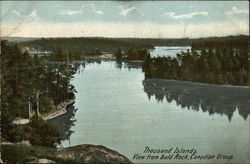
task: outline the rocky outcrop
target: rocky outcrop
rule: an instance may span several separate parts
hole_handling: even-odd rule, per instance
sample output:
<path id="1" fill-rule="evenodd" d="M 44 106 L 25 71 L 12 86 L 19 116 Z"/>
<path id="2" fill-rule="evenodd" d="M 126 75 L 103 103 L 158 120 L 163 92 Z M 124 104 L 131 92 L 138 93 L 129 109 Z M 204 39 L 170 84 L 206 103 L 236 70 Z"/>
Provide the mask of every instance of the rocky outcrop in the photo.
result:
<path id="1" fill-rule="evenodd" d="M 63 159 L 68 160 L 72 160 L 76 162 L 90 164 L 94 163 L 98 163 L 121 164 L 132 164 L 132 162 L 126 157 L 122 155 L 115 151 L 109 149 L 103 146 L 98 145 L 82 144 L 84 145 L 79 145 L 71 147 L 60 149 L 51 154 L 54 157 Z"/>
<path id="2" fill-rule="evenodd" d="M 39 159 L 32 161 L 26 163 L 44 163 L 48 164 L 51 163 L 49 164 L 55 163 L 57 162 L 47 159 L 43 158 L 41 159 Z"/>
<path id="3" fill-rule="evenodd" d="M 28 163 L 67 163 L 72 164 L 70 163 L 89 164 L 132 164 L 132 162 L 126 157 L 117 152 L 100 145 L 95 145 L 85 144 L 59 149 L 47 147 L 35 146 L 30 145 L 29 141 L 21 141 L 23 142 L 15 143 L 8 142 L 2 143 L 1 141 L 1 149 L 2 155 L 3 162 L 14 163 L 18 162 L 23 163 L 23 162 Z M 0 160 L 1 163 L 1 157 Z"/>

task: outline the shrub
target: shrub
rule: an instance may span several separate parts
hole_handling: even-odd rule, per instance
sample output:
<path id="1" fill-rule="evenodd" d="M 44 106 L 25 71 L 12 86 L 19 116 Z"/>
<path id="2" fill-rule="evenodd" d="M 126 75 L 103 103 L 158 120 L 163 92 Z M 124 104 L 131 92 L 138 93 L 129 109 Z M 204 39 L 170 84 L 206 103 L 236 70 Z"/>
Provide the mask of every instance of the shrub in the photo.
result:
<path id="1" fill-rule="evenodd" d="M 59 144 L 61 139 L 61 135 L 58 130 L 41 118 L 42 117 L 33 116 L 30 120 L 29 124 L 30 125 L 26 127 L 27 137 L 27 139 L 30 140 L 31 144 L 36 145 L 52 147 L 54 147 L 58 144 Z"/>

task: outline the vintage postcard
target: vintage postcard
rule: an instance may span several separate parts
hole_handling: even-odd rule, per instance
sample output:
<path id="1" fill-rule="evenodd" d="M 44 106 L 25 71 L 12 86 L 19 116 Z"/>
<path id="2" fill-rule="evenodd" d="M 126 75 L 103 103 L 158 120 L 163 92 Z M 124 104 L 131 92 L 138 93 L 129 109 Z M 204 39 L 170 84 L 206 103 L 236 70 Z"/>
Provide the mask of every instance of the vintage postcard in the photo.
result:
<path id="1" fill-rule="evenodd" d="M 156 164 L 160 163 L 205 164 L 250 164 L 250 76 L 249 1 L 135 1 L 0 1 L 0 33 L 1 41 L 0 66 L 1 134 L 1 163 L 121 163 Z"/>

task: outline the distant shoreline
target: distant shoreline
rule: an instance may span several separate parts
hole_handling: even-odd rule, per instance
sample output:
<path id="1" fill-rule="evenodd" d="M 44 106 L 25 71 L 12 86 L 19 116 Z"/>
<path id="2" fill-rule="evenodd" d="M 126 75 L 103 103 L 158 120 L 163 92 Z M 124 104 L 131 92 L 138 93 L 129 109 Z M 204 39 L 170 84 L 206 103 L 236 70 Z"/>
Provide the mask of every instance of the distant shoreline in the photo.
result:
<path id="1" fill-rule="evenodd" d="M 191 84 L 195 85 L 206 86 L 223 87 L 238 88 L 248 88 L 246 89 L 250 88 L 250 86 L 241 85 L 237 85 L 221 84 L 212 84 L 206 83 L 196 82 L 181 80 L 168 79 L 156 78 L 147 78 L 143 80 L 146 81 L 154 81 L 154 80 L 174 82 L 177 83 L 189 84 L 193 85 Z"/>

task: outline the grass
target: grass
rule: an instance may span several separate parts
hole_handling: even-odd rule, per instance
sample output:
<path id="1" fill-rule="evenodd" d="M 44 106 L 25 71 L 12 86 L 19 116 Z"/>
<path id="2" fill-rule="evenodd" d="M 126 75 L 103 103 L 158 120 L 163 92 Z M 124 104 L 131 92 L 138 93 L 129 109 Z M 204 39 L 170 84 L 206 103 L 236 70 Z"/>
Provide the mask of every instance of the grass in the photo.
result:
<path id="1" fill-rule="evenodd" d="M 21 162 L 21 163 L 30 161 L 35 160 L 39 158 L 46 158 L 49 153 L 55 150 L 55 148 L 51 148 L 39 146 L 34 146 L 16 145 L 1 145 L 1 150 L 2 158 L 3 162 L 12 163 L 14 163 Z"/>
<path id="2" fill-rule="evenodd" d="M 68 159 L 64 159 L 53 156 L 53 152 L 57 149 L 55 148 L 46 147 L 40 146 L 34 146 L 16 145 L 1 145 L 1 155 L 3 162 L 8 163 L 23 163 L 32 161 L 43 158 L 49 159 L 61 164 L 73 164 L 78 162 Z"/>

